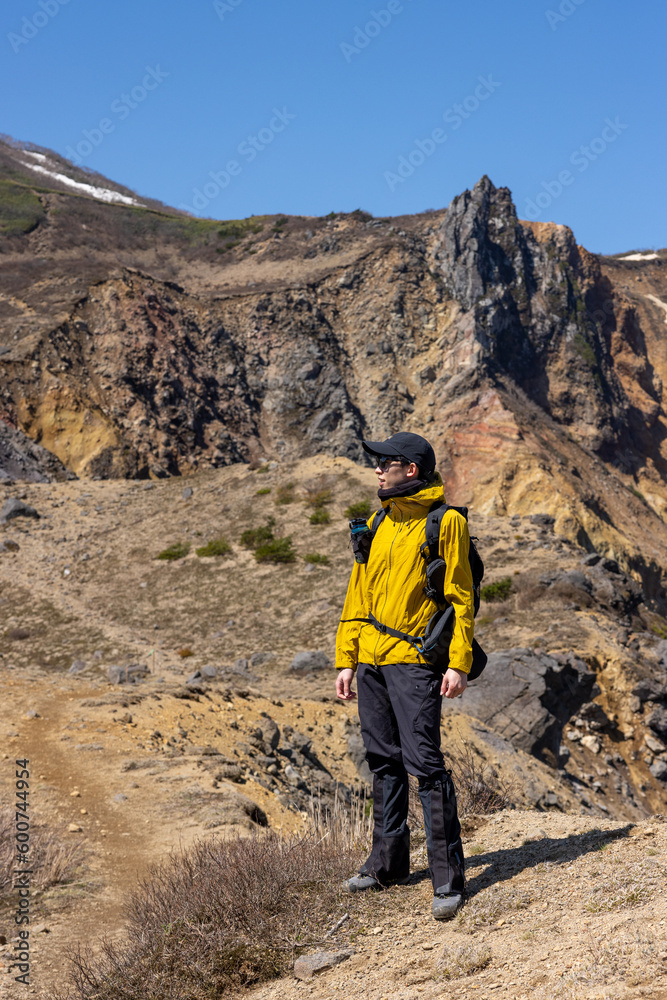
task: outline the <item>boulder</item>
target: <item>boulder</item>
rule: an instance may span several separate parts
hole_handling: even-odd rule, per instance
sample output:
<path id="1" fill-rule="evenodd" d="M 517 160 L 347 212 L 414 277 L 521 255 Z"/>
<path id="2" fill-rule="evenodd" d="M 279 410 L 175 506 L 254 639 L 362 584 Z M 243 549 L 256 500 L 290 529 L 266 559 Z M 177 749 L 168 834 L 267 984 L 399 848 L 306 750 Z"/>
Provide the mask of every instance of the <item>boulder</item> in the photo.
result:
<path id="1" fill-rule="evenodd" d="M 543 513 L 537 513 L 529 516 L 529 522 L 543 528 L 552 528 L 556 520 L 553 516 Z"/>
<path id="2" fill-rule="evenodd" d="M 269 651 L 264 652 L 255 652 L 251 654 L 249 662 L 251 669 L 264 664 L 270 662 L 276 658 L 276 653 Z"/>
<path id="3" fill-rule="evenodd" d="M 645 678 L 638 682 L 632 689 L 632 695 L 637 697 L 641 702 L 650 701 L 658 701 L 667 700 L 667 691 L 664 685 L 655 680 L 649 678 Z"/>
<path id="4" fill-rule="evenodd" d="M 108 679 L 110 683 L 114 684 L 135 683 L 145 677 L 149 672 L 147 667 L 143 665 L 131 664 L 126 666 L 110 665 L 108 669 Z"/>
<path id="5" fill-rule="evenodd" d="M 322 650 L 316 651 L 304 651 L 295 655 L 290 665 L 290 669 L 295 671 L 305 673 L 330 668 L 331 662 L 328 656 Z"/>
<path id="6" fill-rule="evenodd" d="M 649 768 L 650 773 L 657 779 L 664 782 L 667 782 L 667 763 L 663 760 L 656 760 Z"/>
<path id="7" fill-rule="evenodd" d="M 78 478 L 66 469 L 55 455 L 29 438 L 21 431 L 0 420 L 0 481 L 15 481 L 48 482 L 72 480 Z"/>
<path id="8" fill-rule="evenodd" d="M 284 736 L 295 749 L 302 754 L 307 755 L 311 749 L 312 745 L 312 740 L 308 737 L 288 725 L 284 725 L 283 730 Z"/>
<path id="9" fill-rule="evenodd" d="M 647 724 L 662 740 L 667 740 L 667 709 L 659 707 L 655 709 L 647 719 Z"/>
<path id="10" fill-rule="evenodd" d="M 35 508 L 16 498 L 8 498 L 5 502 L 0 510 L 0 525 L 6 525 L 9 521 L 19 517 L 39 518 L 40 516 Z"/>
<path id="11" fill-rule="evenodd" d="M 366 782 L 372 782 L 372 774 L 366 759 L 366 749 L 362 737 L 359 723 L 358 722 L 351 727 L 347 737 L 347 751 L 353 762 L 361 778 Z"/>
<path id="12" fill-rule="evenodd" d="M 215 777 L 217 781 L 227 780 L 238 783 L 243 781 L 243 771 L 240 765 L 235 763 L 226 763 L 221 766 L 220 770 L 216 773 Z"/>
<path id="13" fill-rule="evenodd" d="M 488 725 L 518 748 L 535 755 L 558 758 L 564 723 L 592 698 L 596 675 L 574 654 L 546 653 L 524 648 L 515 648 L 489 654 L 487 666 L 481 680 L 467 689 L 463 697 L 453 705 L 445 699 L 445 710 L 453 709 L 475 717 Z"/>
<path id="14" fill-rule="evenodd" d="M 261 732 L 261 736 L 264 744 L 272 750 L 274 750 L 278 747 L 280 740 L 280 730 L 277 724 L 272 718 L 266 716 L 259 719 L 258 727 Z"/>
<path id="15" fill-rule="evenodd" d="M 312 979 L 314 975 L 325 970 L 334 967 L 352 956 L 355 952 L 351 949 L 347 949 L 335 952 L 321 951 L 300 957 L 295 961 L 294 968 L 294 976 L 301 980 L 305 980 Z"/>

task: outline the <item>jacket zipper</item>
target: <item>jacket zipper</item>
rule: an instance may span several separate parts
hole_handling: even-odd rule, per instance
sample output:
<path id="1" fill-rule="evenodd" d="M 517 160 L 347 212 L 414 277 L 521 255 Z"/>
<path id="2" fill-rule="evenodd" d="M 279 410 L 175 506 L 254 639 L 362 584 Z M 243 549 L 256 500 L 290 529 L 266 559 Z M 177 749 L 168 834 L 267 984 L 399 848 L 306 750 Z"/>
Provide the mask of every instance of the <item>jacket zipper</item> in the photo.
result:
<path id="1" fill-rule="evenodd" d="M 384 611 L 388 597 L 388 590 L 389 578 L 391 570 L 391 559 L 393 546 L 397 536 L 396 531 L 390 547 L 388 561 L 389 563 L 385 587 L 385 594 L 382 612 Z M 380 640 L 380 634 L 378 634 L 374 651 L 374 666 L 378 668 L 377 659 L 377 647 Z M 390 515 L 396 505 L 394 501 L 391 501 L 388 513 Z M 402 514 L 399 509 L 401 519 L 398 523 L 397 532 L 402 526 Z M 382 613 L 378 620 L 382 621 L 383 615 Z"/>

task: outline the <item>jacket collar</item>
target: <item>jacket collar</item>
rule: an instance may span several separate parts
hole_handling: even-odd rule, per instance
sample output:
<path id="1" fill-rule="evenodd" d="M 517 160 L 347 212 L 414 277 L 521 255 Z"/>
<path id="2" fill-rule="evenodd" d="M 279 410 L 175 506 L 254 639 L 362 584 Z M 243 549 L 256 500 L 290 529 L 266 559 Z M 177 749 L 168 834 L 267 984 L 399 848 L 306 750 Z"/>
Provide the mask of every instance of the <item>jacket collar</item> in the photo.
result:
<path id="1" fill-rule="evenodd" d="M 393 497 L 381 501 L 383 507 L 389 515 L 394 508 L 399 511 L 403 517 L 416 517 L 425 516 L 435 501 L 445 502 L 443 485 L 439 485 L 427 486 L 412 496 L 402 497 Z"/>

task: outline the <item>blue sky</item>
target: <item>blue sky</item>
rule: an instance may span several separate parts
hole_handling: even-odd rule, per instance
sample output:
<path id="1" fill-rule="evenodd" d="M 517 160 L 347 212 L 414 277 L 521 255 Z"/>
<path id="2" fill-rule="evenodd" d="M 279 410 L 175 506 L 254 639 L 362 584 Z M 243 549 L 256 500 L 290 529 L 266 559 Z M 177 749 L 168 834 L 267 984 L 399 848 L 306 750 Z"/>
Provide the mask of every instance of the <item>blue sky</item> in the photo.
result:
<path id="1" fill-rule="evenodd" d="M 10 0 L 0 11 L 0 85 L 5 96 L 0 132 L 80 158 L 81 163 L 145 195 L 221 220 L 265 213 L 316 215 L 362 208 L 380 217 L 443 207 L 486 173 L 496 186 L 510 187 L 520 217 L 566 223 L 588 250 L 605 253 L 667 245 L 667 200 L 664 193 L 667 6 L 659 0 L 631 6 L 626 0 L 487 0 L 368 0 L 160 0 Z"/>

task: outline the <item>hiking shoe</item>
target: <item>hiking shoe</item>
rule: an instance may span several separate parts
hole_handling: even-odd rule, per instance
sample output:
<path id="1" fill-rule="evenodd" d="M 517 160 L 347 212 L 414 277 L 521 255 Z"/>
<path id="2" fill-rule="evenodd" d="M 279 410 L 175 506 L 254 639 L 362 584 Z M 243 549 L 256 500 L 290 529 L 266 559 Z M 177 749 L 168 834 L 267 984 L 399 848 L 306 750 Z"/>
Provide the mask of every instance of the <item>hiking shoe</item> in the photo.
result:
<path id="1" fill-rule="evenodd" d="M 373 889 L 381 889 L 382 887 L 378 880 L 371 875 L 363 874 L 359 873 L 346 880 L 343 884 L 346 890 L 351 893 Z"/>
<path id="2" fill-rule="evenodd" d="M 444 894 L 437 894 L 433 897 L 432 910 L 433 917 L 437 920 L 445 920 L 450 919 L 455 916 L 462 904 L 463 898 L 461 893 L 446 893 Z"/>

